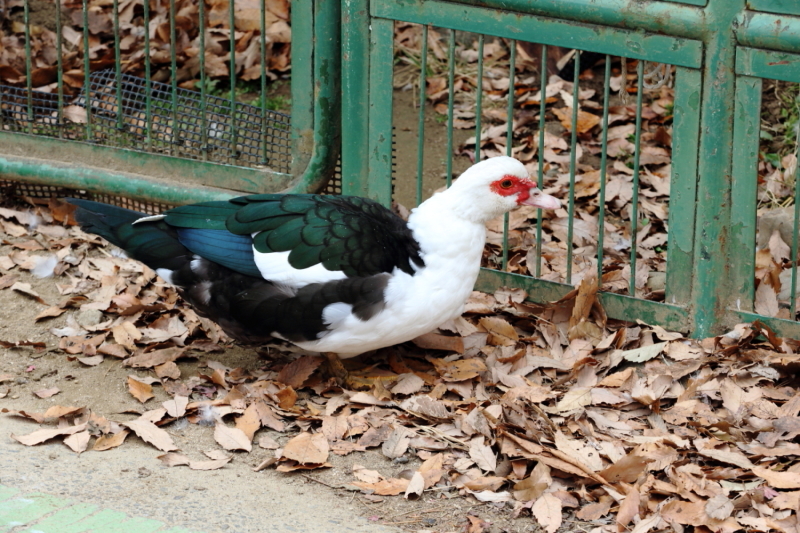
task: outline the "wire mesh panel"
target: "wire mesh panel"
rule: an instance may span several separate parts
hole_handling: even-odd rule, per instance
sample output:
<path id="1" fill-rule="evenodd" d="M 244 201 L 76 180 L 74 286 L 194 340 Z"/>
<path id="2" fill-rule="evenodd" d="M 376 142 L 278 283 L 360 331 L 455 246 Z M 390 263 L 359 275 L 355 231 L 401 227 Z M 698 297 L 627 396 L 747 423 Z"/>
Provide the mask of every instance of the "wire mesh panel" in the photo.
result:
<path id="1" fill-rule="evenodd" d="M 698 134 L 699 62 L 694 45 L 682 40 L 667 48 L 681 51 L 671 58 L 659 57 L 667 43 L 659 43 L 650 57 L 647 40 L 640 37 L 634 50 L 629 50 L 630 36 L 617 35 L 589 46 L 590 51 L 559 47 L 559 31 L 543 26 L 532 17 L 517 26 L 530 29 L 510 38 L 504 15 L 429 0 L 408 10 L 393 2 L 372 3 L 370 90 L 371 107 L 394 112 L 370 115 L 370 171 L 388 177 L 382 132 L 395 125 L 400 135 L 416 136 L 416 142 L 398 152 L 399 176 L 394 198 L 407 206 L 417 205 L 437 189 L 446 186 L 473 162 L 497 155 L 511 155 L 522 161 L 544 192 L 561 197 L 563 208 L 550 214 L 525 206 L 488 225 L 488 240 L 479 287 L 489 290 L 498 285 L 525 287 L 534 299 L 555 300 L 586 278 L 604 290 L 604 303 L 618 319 L 649 316 L 672 327 L 687 328 L 685 306 L 689 302 Z M 437 24 L 418 24 L 417 20 L 431 20 Z M 543 34 L 548 42 L 535 42 Z"/>
<path id="2" fill-rule="evenodd" d="M 338 108 L 338 72 L 330 67 L 338 52 L 338 5 L 320 0 L 259 0 L 255 2 L 175 0 L 3 0 L 0 5 L 0 137 L 0 172 L 17 179 L 58 182 L 59 187 L 76 180 L 76 188 L 108 189 L 175 202 L 230 196 L 225 190 L 242 192 L 299 191 L 320 190 L 332 176 L 337 154 L 338 125 L 330 119 Z M 294 81 L 289 92 L 280 89 L 291 68 Z M 53 140 L 80 142 L 63 151 Z M 96 165 L 90 172 L 74 164 L 83 162 Z M 42 159 L 52 159 L 52 164 L 33 169 Z M 131 158 L 128 151 L 146 153 L 147 157 Z M 38 136 L 36 142 L 17 134 Z M 293 34 L 297 37 L 290 62 Z M 290 7 L 296 14 L 290 25 Z"/>
<path id="3" fill-rule="evenodd" d="M 114 70 L 106 69 L 90 74 L 89 99 L 83 90 L 61 111 L 64 119 L 59 123 L 58 99 L 56 95 L 33 90 L 29 109 L 26 89 L 0 85 L 0 97 L 3 102 L 3 125 L 5 130 L 61 137 L 65 139 L 89 141 L 136 150 L 147 150 L 149 137 L 149 151 L 196 159 L 288 172 L 290 160 L 289 116 L 275 111 L 262 112 L 258 107 L 236 102 L 232 115 L 229 100 L 214 96 L 200 97 L 200 92 L 178 88 L 173 91 L 169 84 L 152 81 L 148 92 L 144 79 L 128 74 L 121 74 L 119 83 Z M 85 124 L 90 113 L 92 117 L 91 139 Z M 146 104 L 149 99 L 149 118 Z"/>

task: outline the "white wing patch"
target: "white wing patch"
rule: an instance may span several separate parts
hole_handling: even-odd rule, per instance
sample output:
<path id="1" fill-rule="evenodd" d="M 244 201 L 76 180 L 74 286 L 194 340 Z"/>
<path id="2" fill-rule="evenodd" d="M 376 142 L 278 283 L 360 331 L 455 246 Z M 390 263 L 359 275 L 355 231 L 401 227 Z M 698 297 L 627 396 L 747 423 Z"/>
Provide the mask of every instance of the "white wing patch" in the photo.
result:
<path id="1" fill-rule="evenodd" d="M 260 253 L 253 248 L 254 260 L 263 278 L 275 282 L 285 284 L 291 287 L 298 288 L 314 283 L 321 283 L 347 278 L 343 271 L 328 271 L 323 265 L 318 264 L 305 269 L 295 269 L 289 263 L 288 259 L 290 252 Z"/>
<path id="2" fill-rule="evenodd" d="M 168 283 L 173 284 L 172 279 L 172 277 L 173 271 L 169 269 L 163 268 L 157 268 L 156 272 L 162 279 Z"/>
<path id="3" fill-rule="evenodd" d="M 332 330 L 338 328 L 352 313 L 352 305 L 342 302 L 338 302 L 328 305 L 323 309 L 322 318 L 324 323 Z"/>
<path id="4" fill-rule="evenodd" d="M 164 214 L 160 214 L 158 215 L 146 216 L 138 219 L 133 222 L 132 225 L 145 222 L 151 222 L 163 220 L 167 216 Z"/>

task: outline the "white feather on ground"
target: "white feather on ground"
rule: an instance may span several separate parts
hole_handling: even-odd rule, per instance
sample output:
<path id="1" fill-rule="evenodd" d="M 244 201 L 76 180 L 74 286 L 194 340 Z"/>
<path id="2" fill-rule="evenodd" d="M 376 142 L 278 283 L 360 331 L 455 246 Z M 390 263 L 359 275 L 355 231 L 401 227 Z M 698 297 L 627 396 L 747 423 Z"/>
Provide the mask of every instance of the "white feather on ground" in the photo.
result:
<path id="1" fill-rule="evenodd" d="M 42 278 L 53 276 L 55 267 L 59 261 L 55 254 L 44 256 L 37 256 L 35 267 L 31 271 L 32 274 L 37 277 Z"/>

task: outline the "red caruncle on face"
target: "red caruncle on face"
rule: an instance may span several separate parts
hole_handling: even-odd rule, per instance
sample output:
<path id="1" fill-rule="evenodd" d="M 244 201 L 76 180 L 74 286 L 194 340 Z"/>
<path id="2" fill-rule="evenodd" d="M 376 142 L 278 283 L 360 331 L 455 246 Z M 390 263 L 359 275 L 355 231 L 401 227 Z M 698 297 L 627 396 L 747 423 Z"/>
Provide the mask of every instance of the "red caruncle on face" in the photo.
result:
<path id="1" fill-rule="evenodd" d="M 517 194 L 517 203 L 521 204 L 530 197 L 530 189 L 537 187 L 536 183 L 528 179 L 521 178 L 513 175 L 505 175 L 502 178 L 491 183 L 491 187 L 492 191 L 501 196 L 509 196 Z"/>

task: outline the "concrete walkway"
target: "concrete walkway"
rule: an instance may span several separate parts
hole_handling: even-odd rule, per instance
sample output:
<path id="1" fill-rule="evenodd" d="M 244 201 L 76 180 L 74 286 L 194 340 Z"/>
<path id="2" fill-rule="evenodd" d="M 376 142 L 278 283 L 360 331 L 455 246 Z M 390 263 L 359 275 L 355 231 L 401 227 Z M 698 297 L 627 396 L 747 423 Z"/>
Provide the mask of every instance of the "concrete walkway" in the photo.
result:
<path id="1" fill-rule="evenodd" d="M 21 531 L 27 533 L 80 533 L 94 531 L 108 533 L 194 533 L 187 529 L 179 528 L 171 528 L 163 522 L 146 518 L 128 517 L 125 513 L 101 508 L 95 505 L 80 503 L 42 493 L 24 493 L 16 489 L 0 485 L 0 532 L 13 531 Z"/>
<path id="2" fill-rule="evenodd" d="M 399 533 L 398 529 L 377 525 L 360 516 L 349 493 L 332 490 L 297 476 L 281 474 L 272 470 L 255 473 L 242 457 L 219 470 L 204 472 L 188 470 L 184 467 L 164 468 L 155 457 L 161 453 L 133 439 L 118 448 L 102 452 L 86 452 L 78 456 L 58 440 L 35 447 L 24 446 L 10 438 L 10 434 L 26 434 L 38 428 L 36 424 L 0 414 L 0 533 L 219 533 L 303 532 L 316 533 Z"/>

